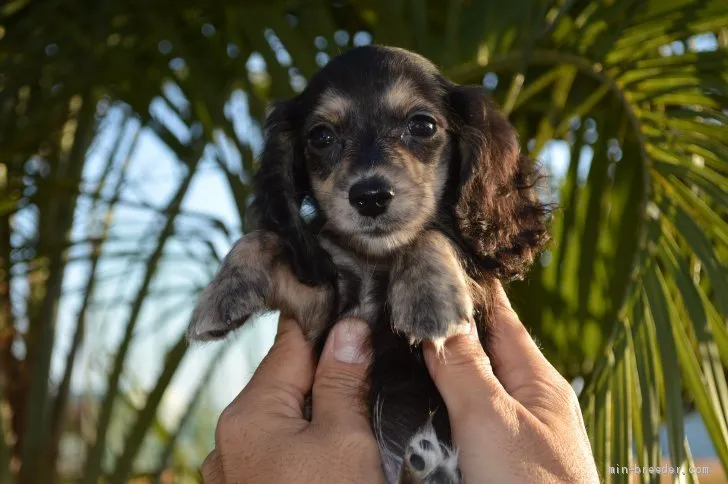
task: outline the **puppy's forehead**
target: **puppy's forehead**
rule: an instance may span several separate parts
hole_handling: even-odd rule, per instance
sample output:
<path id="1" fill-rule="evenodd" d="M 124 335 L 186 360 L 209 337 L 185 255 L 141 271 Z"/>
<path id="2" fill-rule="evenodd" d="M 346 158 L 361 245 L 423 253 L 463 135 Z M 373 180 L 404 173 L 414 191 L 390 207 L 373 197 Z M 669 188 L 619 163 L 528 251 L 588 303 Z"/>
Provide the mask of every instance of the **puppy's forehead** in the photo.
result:
<path id="1" fill-rule="evenodd" d="M 443 93 L 443 78 L 435 66 L 422 56 L 401 49 L 379 46 L 367 46 L 353 49 L 335 58 L 315 75 L 303 96 L 310 100 L 309 106 L 319 115 L 334 121 L 345 113 L 363 109 L 367 111 L 375 107 L 399 114 L 413 108 L 418 104 L 422 107 L 423 102 L 428 101 L 432 104 L 437 104 Z"/>
<path id="2" fill-rule="evenodd" d="M 330 87 L 323 91 L 315 103 L 313 113 L 316 117 L 335 123 L 341 122 L 355 111 L 363 112 L 375 107 L 383 108 L 385 112 L 398 116 L 405 116 L 415 109 L 437 109 L 436 102 L 428 100 L 413 80 L 405 76 L 400 76 L 380 82 L 375 83 L 368 92 L 362 92 L 357 95 L 340 88 Z"/>

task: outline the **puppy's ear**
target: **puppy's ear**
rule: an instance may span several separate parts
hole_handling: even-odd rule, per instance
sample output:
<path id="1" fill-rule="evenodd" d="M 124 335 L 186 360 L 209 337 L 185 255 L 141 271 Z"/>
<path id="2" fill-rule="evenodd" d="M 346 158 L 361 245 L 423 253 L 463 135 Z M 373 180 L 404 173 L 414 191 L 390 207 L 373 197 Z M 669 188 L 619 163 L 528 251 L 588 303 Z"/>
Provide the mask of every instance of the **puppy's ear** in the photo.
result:
<path id="1" fill-rule="evenodd" d="M 317 285 L 331 282 L 335 279 L 336 269 L 328 253 L 321 248 L 314 233 L 301 217 L 300 208 L 303 198 L 310 193 L 310 181 L 306 167 L 301 127 L 304 118 L 298 106 L 298 98 L 277 104 L 267 118 L 265 125 L 265 143 L 254 185 L 255 198 L 252 207 L 254 216 L 258 218 L 258 227 L 279 235 L 282 242 L 282 252 L 299 280 L 309 285 Z"/>
<path id="2" fill-rule="evenodd" d="M 449 98 L 450 108 L 455 118 L 454 127 L 460 164 L 458 186 L 456 191 L 455 216 L 462 236 L 484 265 L 495 272 L 497 277 L 507 280 L 523 278 L 529 266 L 548 239 L 546 220 L 547 209 L 538 199 L 535 186 L 539 176 L 536 166 L 529 158 L 521 154 L 515 129 L 498 112 L 494 104 L 486 98 L 482 86 L 456 86 L 450 89 Z"/>

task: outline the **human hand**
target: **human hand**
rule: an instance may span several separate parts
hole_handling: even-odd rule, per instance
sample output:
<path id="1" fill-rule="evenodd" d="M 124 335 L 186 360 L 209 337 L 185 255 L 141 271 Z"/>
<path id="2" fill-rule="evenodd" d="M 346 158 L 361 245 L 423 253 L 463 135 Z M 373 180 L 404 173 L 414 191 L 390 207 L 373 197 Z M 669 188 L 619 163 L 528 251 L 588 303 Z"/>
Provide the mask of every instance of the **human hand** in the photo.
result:
<path id="1" fill-rule="evenodd" d="M 598 483 L 599 479 L 576 395 L 570 385 L 544 357 L 512 308 L 502 287 L 498 284 L 495 316 L 489 341 L 490 360 L 483 350 L 475 331 L 450 337 L 445 343 L 444 357 L 439 357 L 433 344 L 425 344 L 425 359 L 431 375 L 446 404 L 452 429 L 454 443 L 459 451 L 459 464 L 465 482 L 531 483 L 540 482 Z"/>
<path id="2" fill-rule="evenodd" d="M 281 482 L 336 483 L 384 482 L 379 452 L 367 415 L 363 393 L 371 353 L 367 347 L 368 329 L 365 322 L 358 320 L 342 320 L 331 331 L 317 366 L 311 346 L 306 340 L 298 324 L 293 320 L 281 318 L 274 344 L 249 383 L 221 415 L 215 433 L 215 447 L 201 467 L 205 483 L 276 483 Z M 307 421 L 303 416 L 304 397 L 313 388 L 313 420 Z"/>

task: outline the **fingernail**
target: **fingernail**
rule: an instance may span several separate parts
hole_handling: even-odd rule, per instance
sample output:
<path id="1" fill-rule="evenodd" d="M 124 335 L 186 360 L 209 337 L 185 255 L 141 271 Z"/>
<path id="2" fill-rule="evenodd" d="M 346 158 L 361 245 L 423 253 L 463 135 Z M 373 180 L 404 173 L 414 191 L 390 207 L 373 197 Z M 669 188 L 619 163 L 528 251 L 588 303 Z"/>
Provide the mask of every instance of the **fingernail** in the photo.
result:
<path id="1" fill-rule="evenodd" d="M 344 363 L 357 364 L 365 363 L 368 359 L 368 351 L 365 347 L 369 333 L 368 325 L 364 321 L 358 320 L 342 320 L 333 329 L 333 355 L 336 360 Z"/>

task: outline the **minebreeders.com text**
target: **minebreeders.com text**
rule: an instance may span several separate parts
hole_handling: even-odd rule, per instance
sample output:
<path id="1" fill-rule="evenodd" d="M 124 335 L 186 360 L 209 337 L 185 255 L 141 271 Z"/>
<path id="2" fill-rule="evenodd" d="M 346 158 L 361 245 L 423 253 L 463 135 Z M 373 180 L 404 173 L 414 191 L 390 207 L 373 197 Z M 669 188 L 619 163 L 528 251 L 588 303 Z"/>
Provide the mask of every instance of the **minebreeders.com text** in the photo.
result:
<path id="1" fill-rule="evenodd" d="M 681 475 L 692 474 L 709 474 L 709 466 L 690 466 L 686 467 L 666 465 L 660 466 L 629 466 L 609 466 L 609 474 L 677 474 Z"/>

